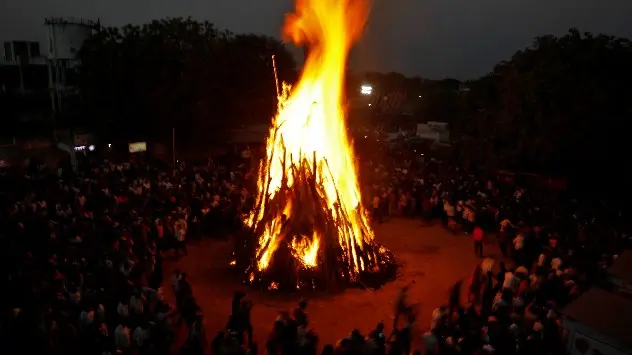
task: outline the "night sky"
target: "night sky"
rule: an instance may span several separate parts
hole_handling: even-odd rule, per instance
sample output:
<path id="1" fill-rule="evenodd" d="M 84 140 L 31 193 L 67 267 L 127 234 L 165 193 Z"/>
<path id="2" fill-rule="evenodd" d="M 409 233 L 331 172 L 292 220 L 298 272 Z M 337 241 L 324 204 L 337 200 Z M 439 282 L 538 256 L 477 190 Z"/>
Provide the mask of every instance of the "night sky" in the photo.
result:
<path id="1" fill-rule="evenodd" d="M 632 38 L 632 0 L 375 0 L 366 35 L 355 50 L 351 63 L 353 69 L 364 70 L 398 71 L 408 75 L 419 75 L 426 78 L 454 77 L 460 79 L 474 78 L 490 71 L 497 62 L 508 58 L 517 50 L 529 45 L 535 36 L 545 34 L 563 35 L 571 26 L 580 30 Z M 46 35 L 43 18 L 47 16 L 70 16 L 101 20 L 106 25 L 122 25 L 128 23 L 140 23 L 167 16 L 190 16 L 199 20 L 207 20 L 235 32 L 255 32 L 279 36 L 284 13 L 292 9 L 292 0 L 52 0 L 2 0 L 0 4 L 0 40 L 44 40 Z"/>

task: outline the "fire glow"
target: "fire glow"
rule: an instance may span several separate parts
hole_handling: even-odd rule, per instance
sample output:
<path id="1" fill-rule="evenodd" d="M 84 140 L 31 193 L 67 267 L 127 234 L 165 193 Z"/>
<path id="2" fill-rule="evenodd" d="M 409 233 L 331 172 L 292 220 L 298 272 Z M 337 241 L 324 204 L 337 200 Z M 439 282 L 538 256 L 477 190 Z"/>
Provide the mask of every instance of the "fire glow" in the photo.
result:
<path id="1" fill-rule="evenodd" d="M 298 45 L 308 45 L 309 52 L 299 81 L 295 87 L 284 86 L 278 98 L 278 112 L 272 123 L 267 142 L 265 159 L 260 165 L 258 179 L 258 195 L 254 210 L 244 221 L 257 239 L 247 269 L 248 281 L 262 280 L 270 284 L 300 288 L 301 282 L 307 282 L 311 285 L 333 281 L 360 282 L 361 275 L 378 273 L 394 264 L 391 253 L 374 242 L 374 234 L 362 203 L 353 151 L 346 130 L 343 86 L 348 53 L 354 42 L 360 37 L 368 15 L 369 6 L 365 0 L 297 0 L 296 11 L 286 17 L 284 31 L 285 37 Z"/>

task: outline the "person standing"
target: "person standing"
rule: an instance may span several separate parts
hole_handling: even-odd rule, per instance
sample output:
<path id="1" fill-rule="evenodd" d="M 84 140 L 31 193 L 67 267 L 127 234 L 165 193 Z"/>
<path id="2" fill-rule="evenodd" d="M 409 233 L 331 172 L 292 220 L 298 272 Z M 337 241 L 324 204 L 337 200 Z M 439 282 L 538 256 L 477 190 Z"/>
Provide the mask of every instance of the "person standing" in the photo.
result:
<path id="1" fill-rule="evenodd" d="M 514 253 L 514 257 L 515 261 L 518 266 L 522 266 L 525 265 L 525 252 L 524 247 L 525 241 L 524 234 L 521 230 L 513 240 Z"/>
<path id="2" fill-rule="evenodd" d="M 372 209 L 373 219 L 379 223 L 380 225 L 382 222 L 382 215 L 380 207 L 381 203 L 380 197 L 377 194 L 373 197 L 372 202 Z"/>
<path id="3" fill-rule="evenodd" d="M 509 232 L 509 228 L 515 228 L 513 224 L 509 219 L 505 218 L 500 223 L 500 232 L 498 235 L 498 241 L 503 257 L 507 257 L 508 253 L 507 249 L 508 249 Z"/>
<path id="4" fill-rule="evenodd" d="M 483 257 L 483 247 L 484 233 L 483 229 L 479 226 L 478 225 L 474 228 L 473 232 L 474 248 L 475 254 L 479 257 Z"/>
<path id="5" fill-rule="evenodd" d="M 446 223 L 451 232 L 455 234 L 456 228 L 455 211 L 455 207 L 452 205 L 448 199 L 444 199 L 444 210 L 446 218 Z"/>
<path id="6" fill-rule="evenodd" d="M 186 224 L 186 220 L 181 217 L 176 222 L 174 228 L 176 242 L 175 253 L 175 258 L 178 260 L 179 256 L 181 250 L 185 256 L 188 255 L 186 244 L 186 231 L 187 233 Z"/>

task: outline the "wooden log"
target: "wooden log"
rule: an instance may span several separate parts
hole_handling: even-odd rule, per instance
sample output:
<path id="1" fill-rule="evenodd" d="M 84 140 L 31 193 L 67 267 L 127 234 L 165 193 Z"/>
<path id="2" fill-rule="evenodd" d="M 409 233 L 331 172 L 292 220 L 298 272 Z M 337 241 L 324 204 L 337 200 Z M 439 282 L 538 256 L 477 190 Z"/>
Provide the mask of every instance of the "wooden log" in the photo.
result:
<path id="1" fill-rule="evenodd" d="M 316 155 L 316 151 L 313 151 L 312 170 L 312 185 L 314 186 L 316 185 L 317 173 L 317 164 Z"/>
<path id="2" fill-rule="evenodd" d="M 275 145 L 273 145 L 272 149 L 268 158 L 266 167 L 261 167 L 267 169 L 267 177 L 265 183 L 264 190 L 259 194 L 257 206 L 255 209 L 255 218 L 259 216 L 260 210 L 263 204 L 264 208 L 266 203 L 269 198 L 269 186 L 271 182 L 271 169 L 270 169 L 274 155 L 275 151 Z M 278 128 L 273 130 L 273 134 L 272 138 L 275 142 L 277 137 L 278 132 L 283 123 L 281 123 Z M 251 232 L 254 234 L 257 225 L 257 221 L 255 220 L 251 227 Z M 260 181 L 263 183 L 265 181 Z M 263 173 L 263 171 L 260 172 Z"/>

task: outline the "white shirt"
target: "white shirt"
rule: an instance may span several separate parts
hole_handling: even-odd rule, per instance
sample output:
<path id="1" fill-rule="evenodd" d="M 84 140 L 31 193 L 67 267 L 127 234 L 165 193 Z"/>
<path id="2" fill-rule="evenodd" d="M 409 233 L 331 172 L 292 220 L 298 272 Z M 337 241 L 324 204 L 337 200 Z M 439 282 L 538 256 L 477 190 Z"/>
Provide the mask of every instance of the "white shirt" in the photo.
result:
<path id="1" fill-rule="evenodd" d="M 103 305 L 101 304 L 99 304 L 97 308 L 97 312 L 98 318 L 101 322 L 102 321 L 105 319 L 105 310 Z"/>
<path id="2" fill-rule="evenodd" d="M 432 318 L 431 329 L 435 329 L 438 325 L 438 324 L 441 319 L 445 314 L 446 313 L 439 308 L 437 308 L 433 311 L 432 316 Z"/>
<path id="3" fill-rule="evenodd" d="M 447 202 L 444 206 L 444 210 L 445 210 L 447 216 L 450 217 L 454 217 L 455 213 L 455 211 L 454 206 L 453 206 Z"/>
<path id="4" fill-rule="evenodd" d="M 506 272 L 505 275 L 504 283 L 503 284 L 503 288 L 508 288 L 515 292 L 517 292 L 520 284 L 520 280 L 514 274 L 510 272 Z"/>
<path id="5" fill-rule="evenodd" d="M 141 346 L 149 339 L 150 333 L 149 329 L 143 329 L 143 328 L 139 326 L 134 330 L 133 337 L 132 335 L 135 344 L 140 347 Z"/>
<path id="6" fill-rule="evenodd" d="M 521 235 L 523 234 L 518 234 L 514 239 L 513 241 L 515 250 L 521 250 L 524 246 L 524 237 Z"/>
<path id="7" fill-rule="evenodd" d="M 119 303 L 117 307 L 117 313 L 122 316 L 128 316 L 129 314 L 129 310 L 128 305 L 127 305 L 120 303 Z"/>
<path id="8" fill-rule="evenodd" d="M 142 297 L 131 296 L 129 303 L 129 306 L 135 314 L 142 314 L 144 306 Z"/>
<path id="9" fill-rule="evenodd" d="M 437 344 L 437 338 L 434 333 L 430 332 L 427 332 L 423 334 L 423 341 L 426 352 L 426 353 L 433 352 L 434 352 L 436 344 Z"/>
<path id="10" fill-rule="evenodd" d="M 524 306 L 524 301 L 519 297 L 514 297 L 512 300 L 512 306 L 516 308 L 518 308 Z"/>
<path id="11" fill-rule="evenodd" d="M 501 307 L 503 307 L 507 305 L 505 301 L 501 298 L 501 294 L 502 293 L 498 292 L 495 297 L 493 301 L 492 307 L 492 311 L 496 312 Z"/>
<path id="12" fill-rule="evenodd" d="M 94 319 L 94 311 L 86 312 L 88 311 L 83 310 L 80 314 L 80 323 L 82 327 L 92 324 Z"/>
<path id="13" fill-rule="evenodd" d="M 470 222 L 475 222 L 475 212 L 473 210 L 469 209 L 467 209 L 468 213 L 467 216 L 467 220 Z"/>
<path id="14" fill-rule="evenodd" d="M 120 348 L 126 348 L 130 346 L 131 344 L 129 332 L 130 334 L 130 332 L 129 328 L 125 327 L 121 324 L 120 323 L 115 330 L 114 339 L 115 337 L 115 345 Z"/>

